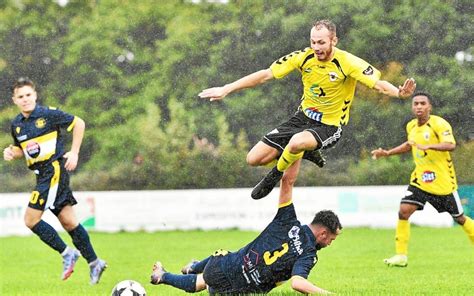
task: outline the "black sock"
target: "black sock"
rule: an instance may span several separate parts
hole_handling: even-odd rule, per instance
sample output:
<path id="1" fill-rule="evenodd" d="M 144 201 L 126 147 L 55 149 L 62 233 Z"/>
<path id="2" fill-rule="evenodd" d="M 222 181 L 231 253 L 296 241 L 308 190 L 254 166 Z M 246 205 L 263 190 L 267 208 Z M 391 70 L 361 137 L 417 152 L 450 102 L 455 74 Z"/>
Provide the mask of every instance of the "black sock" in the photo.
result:
<path id="1" fill-rule="evenodd" d="M 86 260 L 89 264 L 90 263 L 98 258 L 94 250 L 90 241 L 89 236 L 87 232 L 81 224 L 79 224 L 76 228 L 69 232 L 70 235 L 72 239 L 74 246 L 79 250 L 81 254 Z"/>
<path id="2" fill-rule="evenodd" d="M 60 253 L 61 253 L 65 250 L 67 246 L 61 238 L 55 229 L 47 223 L 42 220 L 35 225 L 35 226 L 30 229 L 35 233 L 35 234 L 39 236 L 39 238 L 49 246 Z"/>
<path id="3" fill-rule="evenodd" d="M 161 279 L 164 284 L 167 284 L 172 286 L 190 293 L 192 292 L 196 292 L 196 284 L 197 276 L 196 274 L 178 275 L 166 272 L 162 277 Z"/>

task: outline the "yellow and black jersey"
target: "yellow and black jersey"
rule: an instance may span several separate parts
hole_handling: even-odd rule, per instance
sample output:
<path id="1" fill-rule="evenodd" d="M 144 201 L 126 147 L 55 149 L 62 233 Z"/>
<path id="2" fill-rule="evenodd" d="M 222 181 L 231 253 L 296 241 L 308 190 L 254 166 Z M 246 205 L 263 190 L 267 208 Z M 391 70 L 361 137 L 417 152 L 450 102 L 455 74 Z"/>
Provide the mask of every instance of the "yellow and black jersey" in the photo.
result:
<path id="1" fill-rule="evenodd" d="M 11 131 L 15 146 L 20 147 L 23 151 L 28 167 L 32 170 L 37 170 L 41 171 L 42 166 L 49 164 L 58 159 L 64 154 L 64 149 L 61 137 L 61 128 L 67 129 L 67 131 L 71 131 L 75 123 L 75 117 L 62 111 L 56 109 L 37 105 L 29 117 L 25 117 L 21 114 L 15 117 L 11 125 Z"/>
<path id="2" fill-rule="evenodd" d="M 304 91 L 300 107 L 307 117 L 328 125 L 339 126 L 348 124 L 349 114 L 355 91 L 357 80 L 372 89 L 376 83 L 380 78 L 380 72 L 375 68 L 365 61 L 345 51 L 335 48 L 334 58 L 330 61 L 324 62 L 319 61 L 311 48 L 307 48 L 301 51 L 296 51 L 285 56 L 274 62 L 270 67 L 275 78 L 282 78 L 291 72 L 296 69 L 301 73 Z"/>
<path id="3" fill-rule="evenodd" d="M 421 150 L 417 149 L 416 145 L 412 145 L 412 154 L 416 166 L 411 176 L 410 184 L 422 190 L 435 195 L 448 195 L 457 189 L 457 182 L 453 163 L 449 151 Z M 428 121 L 421 126 L 418 126 L 417 119 L 413 119 L 407 124 L 406 129 L 408 137 L 408 141 L 418 144 L 424 145 L 441 143 L 445 142 L 455 144 L 455 140 L 453 134 L 452 129 L 449 123 L 439 116 L 431 115 Z"/>

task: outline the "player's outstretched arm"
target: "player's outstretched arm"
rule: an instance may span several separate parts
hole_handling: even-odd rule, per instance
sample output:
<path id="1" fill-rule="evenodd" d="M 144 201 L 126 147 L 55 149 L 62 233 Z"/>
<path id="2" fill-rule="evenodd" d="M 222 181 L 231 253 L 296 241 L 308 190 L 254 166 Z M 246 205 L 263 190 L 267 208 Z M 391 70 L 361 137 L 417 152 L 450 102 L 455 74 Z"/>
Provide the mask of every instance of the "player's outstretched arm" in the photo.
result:
<path id="1" fill-rule="evenodd" d="M 253 73 L 248 75 L 233 82 L 225 85 L 221 87 L 215 87 L 206 89 L 202 91 L 198 94 L 200 98 L 209 99 L 210 101 L 221 100 L 229 94 L 236 91 L 247 88 L 251 88 L 264 83 L 269 80 L 274 78 L 272 71 L 269 69 L 265 69 Z"/>
<path id="2" fill-rule="evenodd" d="M 426 150 L 445 151 L 452 151 L 455 149 L 456 145 L 455 143 L 445 142 L 441 142 L 443 143 L 430 144 L 426 145 L 416 144 L 417 149 L 425 151 Z"/>
<path id="3" fill-rule="evenodd" d="M 80 118 L 76 116 L 75 121 L 76 121 L 73 128 L 72 135 L 72 140 L 71 149 L 69 152 L 65 153 L 64 158 L 66 158 L 65 168 L 69 171 L 73 171 L 77 166 L 78 161 L 78 157 L 85 129 L 85 122 Z"/>
<path id="4" fill-rule="evenodd" d="M 23 153 L 22 149 L 16 146 L 10 145 L 8 146 L 10 147 L 6 147 L 3 152 L 4 160 L 9 161 L 23 157 Z"/>
<path id="5" fill-rule="evenodd" d="M 390 82 L 382 80 L 377 81 L 374 87 L 377 91 L 383 94 L 388 95 L 394 97 L 407 98 L 411 96 L 414 92 L 416 88 L 416 84 L 414 79 L 410 78 L 405 81 L 403 85 L 398 87 L 398 88 L 391 84 Z"/>
<path id="6" fill-rule="evenodd" d="M 308 294 L 322 294 L 327 295 L 332 293 L 328 291 L 318 287 L 313 284 L 306 279 L 302 277 L 298 276 L 293 276 L 291 279 L 291 285 L 292 289 L 301 293 Z"/>
<path id="7" fill-rule="evenodd" d="M 386 150 L 381 148 L 371 151 L 372 157 L 374 160 L 383 157 L 387 157 L 393 155 L 405 153 L 410 151 L 411 149 L 412 143 L 411 143 L 407 141 L 400 145 L 389 150 Z"/>

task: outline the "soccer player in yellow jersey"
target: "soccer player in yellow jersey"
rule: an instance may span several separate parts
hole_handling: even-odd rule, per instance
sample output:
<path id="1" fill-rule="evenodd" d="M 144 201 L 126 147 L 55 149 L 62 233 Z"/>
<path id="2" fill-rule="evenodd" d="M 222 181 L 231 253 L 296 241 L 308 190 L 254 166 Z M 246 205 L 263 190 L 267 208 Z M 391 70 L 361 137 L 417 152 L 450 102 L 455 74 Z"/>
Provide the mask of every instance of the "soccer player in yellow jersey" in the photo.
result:
<path id="1" fill-rule="evenodd" d="M 282 185 L 283 190 L 291 190 L 291 186 L 295 181 L 299 166 L 292 166 L 303 158 L 311 160 L 322 167 L 323 163 L 318 155 L 320 149 L 325 149 L 333 146 L 340 139 L 342 132 L 342 127 L 348 123 L 350 111 L 357 81 L 384 94 L 395 97 L 409 97 L 413 92 L 416 86 L 413 79 L 407 79 L 403 86 L 397 87 L 386 81 L 380 80 L 380 72 L 365 61 L 345 51 L 335 48 L 338 41 L 336 34 L 336 27 L 330 20 L 316 21 L 310 32 L 310 47 L 293 52 L 277 60 L 267 69 L 261 70 L 246 76 L 236 81 L 221 87 L 215 87 L 203 90 L 198 96 L 214 101 L 222 99 L 230 93 L 246 88 L 254 87 L 275 78 L 280 79 L 296 69 L 301 73 L 304 90 L 300 107 L 292 118 L 267 134 L 250 151 L 247 156 L 247 161 L 251 166 L 268 165 L 274 166 L 268 175 L 258 183 L 252 192 L 252 198 L 259 199 L 267 195 L 283 176 Z"/>
<path id="2" fill-rule="evenodd" d="M 422 92 L 414 94 L 412 102 L 412 110 L 416 118 L 410 121 L 406 127 L 408 138 L 406 142 L 389 150 L 380 148 L 371 152 L 374 159 L 405 153 L 411 150 L 416 167 L 412 173 L 406 195 L 401 201 L 399 212 L 399 218 L 396 229 L 396 255 L 383 261 L 388 265 L 406 267 L 408 262 L 407 255 L 410 230 L 409 217 L 417 210 L 422 210 L 427 201 L 439 212 L 448 212 L 457 223 L 461 225 L 471 241 L 474 245 L 474 221 L 464 214 L 458 194 L 456 177 L 450 153 L 457 146 L 449 123 L 439 116 L 431 115 L 432 108 L 430 95 Z"/>

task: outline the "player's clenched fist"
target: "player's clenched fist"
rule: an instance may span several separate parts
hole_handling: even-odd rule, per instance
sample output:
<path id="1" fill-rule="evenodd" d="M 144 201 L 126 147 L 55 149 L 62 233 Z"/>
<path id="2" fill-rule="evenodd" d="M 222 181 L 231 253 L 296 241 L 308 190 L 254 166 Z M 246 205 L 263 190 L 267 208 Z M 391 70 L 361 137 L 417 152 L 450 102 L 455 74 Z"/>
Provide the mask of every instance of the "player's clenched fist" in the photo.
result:
<path id="1" fill-rule="evenodd" d="M 3 152 L 3 156 L 4 160 L 9 161 L 13 160 L 15 155 L 12 144 L 9 147 L 5 148 Z"/>

